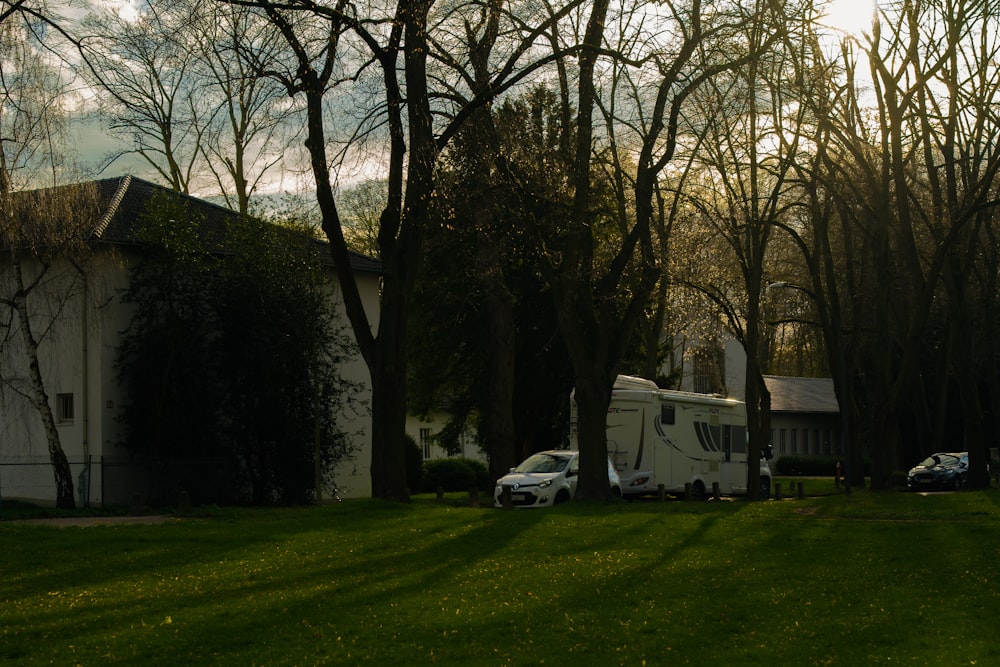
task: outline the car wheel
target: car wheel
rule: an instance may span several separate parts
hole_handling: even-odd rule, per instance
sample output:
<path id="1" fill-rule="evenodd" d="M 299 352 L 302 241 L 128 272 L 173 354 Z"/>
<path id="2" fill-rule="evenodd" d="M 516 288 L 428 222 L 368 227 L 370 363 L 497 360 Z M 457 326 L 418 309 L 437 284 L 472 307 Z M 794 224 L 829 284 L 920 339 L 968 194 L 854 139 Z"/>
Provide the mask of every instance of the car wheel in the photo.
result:
<path id="1" fill-rule="evenodd" d="M 691 487 L 691 500 L 701 501 L 705 500 L 706 496 L 705 487 L 703 483 L 699 480 L 694 482 Z"/>
<path id="2" fill-rule="evenodd" d="M 769 500 L 771 496 L 771 483 L 770 478 L 762 477 L 760 481 L 759 496 L 759 500 Z"/>
<path id="3" fill-rule="evenodd" d="M 562 488 L 557 494 L 554 500 L 554 504 L 561 504 L 570 500 L 569 492 Z"/>

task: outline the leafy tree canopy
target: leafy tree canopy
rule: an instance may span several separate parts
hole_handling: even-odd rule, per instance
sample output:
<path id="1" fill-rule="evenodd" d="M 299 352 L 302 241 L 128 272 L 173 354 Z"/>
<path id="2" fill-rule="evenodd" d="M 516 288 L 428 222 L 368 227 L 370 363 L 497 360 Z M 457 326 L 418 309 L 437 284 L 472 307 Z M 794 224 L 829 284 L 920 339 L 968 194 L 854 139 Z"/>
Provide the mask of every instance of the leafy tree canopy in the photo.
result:
<path id="1" fill-rule="evenodd" d="M 333 467 L 349 450 L 349 435 L 338 425 L 338 417 L 358 407 L 352 403 L 356 390 L 338 372 L 349 356 L 347 338 L 337 325 L 321 247 L 303 230 L 251 218 L 234 218 L 226 230 L 213 229 L 173 193 L 157 197 L 142 223 L 141 236 L 149 252 L 133 267 L 126 299 L 136 311 L 120 350 L 120 372 L 132 399 L 124 414 L 129 433 L 125 444 L 138 459 L 158 465 L 157 492 L 168 494 L 183 489 L 206 496 L 203 500 L 264 503 L 303 502 L 313 498 L 317 456 L 329 482 Z"/>

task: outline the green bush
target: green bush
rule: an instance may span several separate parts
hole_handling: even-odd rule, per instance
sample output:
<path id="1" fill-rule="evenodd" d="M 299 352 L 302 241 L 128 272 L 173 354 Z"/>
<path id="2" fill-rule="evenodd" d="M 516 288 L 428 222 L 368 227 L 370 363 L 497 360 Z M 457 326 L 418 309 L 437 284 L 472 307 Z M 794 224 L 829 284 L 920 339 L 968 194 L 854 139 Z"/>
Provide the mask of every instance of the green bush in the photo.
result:
<path id="1" fill-rule="evenodd" d="M 433 492 L 440 488 L 445 491 L 466 491 L 476 483 L 474 472 L 463 460 L 452 458 L 424 461 L 423 468 L 422 482 L 424 491 Z"/>
<path id="2" fill-rule="evenodd" d="M 778 459 L 775 464 L 776 471 L 782 476 L 834 476 L 836 472 L 836 465 L 839 460 L 843 464 L 842 458 L 831 457 L 819 458 L 785 456 Z"/>
<path id="3" fill-rule="evenodd" d="M 467 491 L 474 486 L 479 489 L 485 491 L 489 490 L 491 481 L 486 467 L 482 462 L 472 459 L 462 457 L 429 460 L 423 463 L 422 487 L 425 492 L 432 492 L 440 488 L 447 492 L 462 491 Z"/>
<path id="4" fill-rule="evenodd" d="M 477 488 L 482 491 L 489 491 L 493 488 L 495 480 L 491 478 L 486 464 L 480 460 L 467 458 L 459 458 L 463 461 L 471 468 L 475 476 Z"/>
<path id="5" fill-rule="evenodd" d="M 773 467 L 778 475 L 787 476 L 834 476 L 836 472 L 836 465 L 839 460 L 844 467 L 844 458 L 835 456 L 818 458 L 814 457 L 784 456 L 774 462 Z M 871 475 L 871 461 L 867 458 L 862 461 L 862 472 L 866 477 Z"/>

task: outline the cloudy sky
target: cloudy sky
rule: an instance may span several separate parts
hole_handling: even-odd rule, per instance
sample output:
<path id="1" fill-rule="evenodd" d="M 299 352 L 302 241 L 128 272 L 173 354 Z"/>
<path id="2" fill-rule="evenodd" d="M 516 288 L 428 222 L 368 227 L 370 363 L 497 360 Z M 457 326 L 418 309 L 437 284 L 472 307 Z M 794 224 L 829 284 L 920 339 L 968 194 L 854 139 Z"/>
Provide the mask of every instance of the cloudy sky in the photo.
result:
<path id="1" fill-rule="evenodd" d="M 844 32 L 857 35 L 870 29 L 872 22 L 872 17 L 877 4 L 876 0 L 833 0 L 831 4 L 828 19 L 828 23 L 833 27 Z"/>
<path id="2" fill-rule="evenodd" d="M 126 173 L 150 180 L 158 180 L 156 172 L 139 155 L 127 154 L 128 147 L 110 136 L 102 125 L 101 120 L 90 111 L 77 117 L 73 124 L 72 143 L 67 148 L 89 175 L 99 178 L 119 176 Z M 870 27 L 872 15 L 876 6 L 876 0 L 832 0 L 825 23 L 839 31 L 854 34 L 859 34 Z M 136 15 L 135 4 L 141 0 L 84 0 L 92 6 L 111 7 L 126 17 Z M 65 10 L 65 14 L 79 17 L 83 15 L 86 5 L 73 4 Z M 107 158 L 111 155 L 125 153 L 109 164 Z M 373 176 L 373 174 L 361 174 L 361 178 Z M 206 195 L 211 193 L 203 192 L 197 194 Z"/>

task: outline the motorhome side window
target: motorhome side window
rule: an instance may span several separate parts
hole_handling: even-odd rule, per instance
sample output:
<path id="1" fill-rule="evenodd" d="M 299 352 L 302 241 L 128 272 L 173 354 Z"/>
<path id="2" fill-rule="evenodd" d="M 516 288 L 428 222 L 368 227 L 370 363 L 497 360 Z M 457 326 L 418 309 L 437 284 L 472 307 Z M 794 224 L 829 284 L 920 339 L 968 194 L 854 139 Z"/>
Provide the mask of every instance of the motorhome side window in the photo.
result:
<path id="1" fill-rule="evenodd" d="M 671 404 L 665 404 L 661 406 L 661 418 L 660 420 L 662 424 L 675 424 L 675 406 Z"/>

